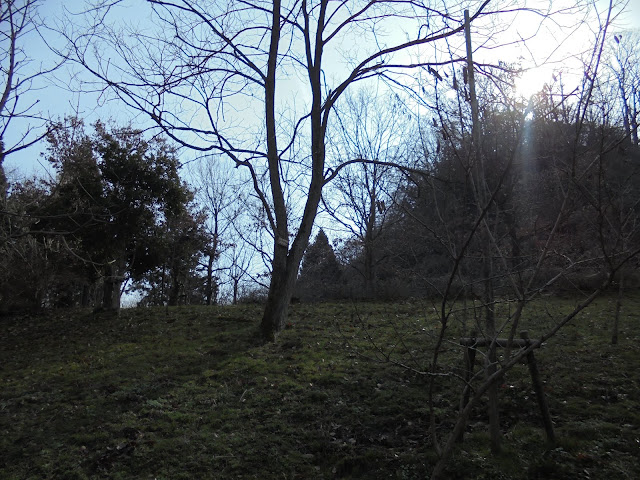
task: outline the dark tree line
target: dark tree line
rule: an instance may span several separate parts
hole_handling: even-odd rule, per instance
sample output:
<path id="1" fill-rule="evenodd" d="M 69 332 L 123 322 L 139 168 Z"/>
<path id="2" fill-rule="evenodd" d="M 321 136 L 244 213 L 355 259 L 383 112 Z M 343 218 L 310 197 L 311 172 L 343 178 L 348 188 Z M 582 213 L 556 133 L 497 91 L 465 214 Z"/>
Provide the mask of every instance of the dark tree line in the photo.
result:
<path id="1" fill-rule="evenodd" d="M 146 140 L 140 131 L 97 124 L 89 135 L 77 118 L 50 126 L 46 158 L 55 171 L 54 179 L 14 183 L 8 192 L 2 226 L 3 244 L 1 303 L 4 310 L 27 307 L 88 305 L 117 310 L 124 288 L 138 292 L 143 305 L 212 304 L 212 262 L 218 254 L 210 251 L 218 235 L 206 226 L 206 215 L 194 205 L 194 194 L 178 176 L 179 164 L 175 150 L 161 139 Z M 496 296 L 512 281 L 523 281 L 522 272 L 533 269 L 561 207 L 568 212 L 555 230 L 553 254 L 536 280 L 542 289 L 549 278 L 561 275 L 547 288 L 559 293 L 592 286 L 602 279 L 594 252 L 604 237 L 611 239 L 611 255 L 637 240 L 632 221 L 640 198 L 640 152 L 619 126 L 586 122 L 576 143 L 569 142 L 576 129 L 569 112 L 551 108 L 552 97 L 541 93 L 527 111 L 527 117 L 491 103 L 481 111 L 487 188 L 498 191 L 486 219 L 497 242 L 509 253 L 508 259 L 494 258 L 492 276 Z M 397 171 L 384 168 L 396 190 L 383 192 L 389 204 L 377 200 L 370 205 L 376 212 L 367 228 L 373 235 L 355 235 L 340 242 L 335 251 L 322 229 L 304 254 L 295 295 L 304 301 L 340 300 L 349 297 L 384 299 L 440 296 L 448 287 L 470 298 L 481 298 L 483 269 L 481 242 L 471 244 L 452 285 L 447 285 L 452 259 L 465 243 L 465 233 L 472 229 L 478 206 L 473 186 L 469 180 L 468 146 L 458 132 L 463 128 L 461 122 L 430 119 L 418 142 L 425 148 L 407 148 L 408 158 L 401 160 L 412 167 L 398 180 Z M 577 168 L 586 172 L 572 194 L 563 200 L 562 176 Z M 591 209 L 597 206 L 618 222 L 594 222 Z M 357 184 L 359 172 L 344 171 L 351 186 Z M 637 283 L 633 269 L 627 269 L 626 286 Z M 602 160 L 597 170 L 591 164 L 595 156 Z M 233 297 L 236 302 L 240 295 L 236 284 Z M 579 158 L 572 167 L 570 158 Z"/>
<path id="2" fill-rule="evenodd" d="M 485 165 L 486 188 L 495 194 L 485 220 L 506 258 L 492 254 L 492 275 L 496 296 L 515 281 L 524 289 L 525 273 L 534 269 L 543 249 L 552 249 L 552 253 L 530 287 L 537 286 L 559 294 L 592 288 L 602 281 L 602 253 L 598 250 L 604 242 L 610 250 L 606 253 L 611 259 L 639 240 L 634 220 L 640 212 L 640 145 L 630 143 L 624 127 L 589 121 L 582 127 L 577 141 L 571 141 L 577 129 L 569 111 L 561 115 L 549 104 L 551 97 L 541 92 L 528 107 L 525 116 L 501 107 L 485 107 L 481 113 L 483 133 L 482 154 Z M 448 287 L 470 298 L 481 298 L 484 286 L 477 279 L 483 278 L 483 240 L 480 236 L 465 248 L 466 235 L 473 227 L 479 207 L 475 186 L 470 180 L 469 144 L 458 135 L 461 125 L 454 122 L 445 126 L 438 121 L 430 119 L 422 141 L 431 145 L 411 160 L 414 171 L 406 174 L 392 197 L 394 202 L 386 206 L 384 221 L 377 224 L 376 242 L 366 244 L 363 238 L 354 235 L 341 243 L 335 255 L 322 230 L 305 255 L 297 289 L 301 298 L 315 300 L 344 298 L 347 291 L 355 297 L 396 299 L 411 297 L 440 297 Z M 452 261 L 463 248 L 469 249 L 453 284 L 448 286 Z M 376 265 L 373 286 L 361 273 L 374 257 Z M 339 275 L 333 272 L 336 254 L 340 261 Z M 627 285 L 636 285 L 640 279 L 632 273 Z M 567 212 L 555 226 L 561 208 Z M 576 171 L 580 172 L 579 181 L 569 177 Z M 553 229 L 553 245 L 546 245 Z M 318 255 L 319 244 L 325 253 Z"/>
<path id="3" fill-rule="evenodd" d="M 73 118 L 50 126 L 46 158 L 56 173 L 51 179 L 25 181 L 13 185 L 8 193 L 2 228 L 2 249 L 3 267 L 0 279 L 0 306 L 6 311 L 24 308 L 89 305 L 109 310 L 120 309 L 121 295 L 130 281 L 146 294 L 145 303 L 177 305 L 180 300 L 203 294 L 202 285 L 194 285 L 193 277 L 206 237 L 202 227 L 203 219 L 192 203 L 193 194 L 179 176 L 179 162 L 174 149 L 162 139 L 147 140 L 139 130 L 109 127 L 99 122 L 94 125 L 93 132 L 87 133 L 81 120 Z"/>

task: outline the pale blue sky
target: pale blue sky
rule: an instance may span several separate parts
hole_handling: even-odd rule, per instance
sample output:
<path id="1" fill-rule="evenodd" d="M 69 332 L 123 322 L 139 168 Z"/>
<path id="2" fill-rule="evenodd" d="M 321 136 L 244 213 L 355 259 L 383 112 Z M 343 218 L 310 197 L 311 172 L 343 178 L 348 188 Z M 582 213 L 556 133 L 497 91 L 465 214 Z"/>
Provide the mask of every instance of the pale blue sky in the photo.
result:
<path id="1" fill-rule="evenodd" d="M 69 71 L 67 67 L 57 72 L 56 84 L 42 83 L 39 90 L 32 93 L 31 98 L 39 100 L 39 110 L 46 116 L 53 119 L 77 113 L 89 123 L 99 119 L 108 119 L 112 118 L 121 123 L 133 121 L 136 125 L 147 120 L 123 108 L 122 104 L 100 102 L 96 95 L 74 93 L 65 89 L 63 84 L 67 81 Z M 18 177 L 30 176 L 34 174 L 42 175 L 44 171 L 44 162 L 39 155 L 44 149 L 44 145 L 40 144 L 9 157 L 4 164 L 8 173 Z M 46 0 L 40 12 L 48 22 L 55 22 L 61 15 L 63 8 L 72 9 L 81 9 L 82 2 L 67 0 Z M 128 22 L 144 24 L 150 9 L 139 0 L 128 0 L 126 9 L 121 10 Z M 627 14 L 621 23 L 621 27 L 640 28 L 640 0 L 630 0 Z M 51 55 L 43 44 L 36 38 L 30 39 L 29 52 L 40 61 L 46 62 L 51 60 Z M 24 128 L 24 124 L 16 123 L 13 127 L 17 130 Z M 604 0 L 598 0 L 602 8 L 609 3 Z M 533 50 L 537 39 L 530 43 Z M 9 134 L 6 144 L 12 143 Z M 25 103 L 31 99 L 21 98 Z M 55 41 L 55 37 L 51 35 L 50 40 Z"/>

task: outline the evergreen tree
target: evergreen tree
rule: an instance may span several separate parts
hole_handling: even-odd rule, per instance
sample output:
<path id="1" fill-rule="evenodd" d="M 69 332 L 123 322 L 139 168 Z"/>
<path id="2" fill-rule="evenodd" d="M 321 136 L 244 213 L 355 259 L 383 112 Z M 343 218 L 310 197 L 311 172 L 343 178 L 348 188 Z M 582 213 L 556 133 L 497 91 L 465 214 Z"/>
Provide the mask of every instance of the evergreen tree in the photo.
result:
<path id="1" fill-rule="evenodd" d="M 342 274 L 340 265 L 326 235 L 321 228 L 313 243 L 309 245 L 304 255 L 302 263 L 302 268 L 298 280 L 298 286 L 297 291 L 300 298 L 306 301 L 319 301 L 338 298 L 340 294 L 340 287 Z"/>
<path id="2" fill-rule="evenodd" d="M 53 127 L 49 136 L 49 159 L 57 172 L 57 178 L 49 186 L 51 192 L 43 212 L 43 221 L 39 224 L 43 236 L 54 234 L 65 239 L 65 244 L 72 248 L 78 261 L 78 268 L 85 270 L 88 282 L 100 280 L 103 287 L 102 304 L 103 309 L 119 309 L 123 282 L 129 279 L 137 280 L 163 261 L 161 244 L 157 235 L 163 223 L 187 213 L 187 205 L 193 197 L 178 175 L 179 163 L 174 149 L 161 139 L 146 141 L 141 132 L 128 128 L 107 129 L 101 122 L 96 123 L 94 135 L 85 134 L 81 120 L 68 118 L 67 124 L 58 124 Z"/>

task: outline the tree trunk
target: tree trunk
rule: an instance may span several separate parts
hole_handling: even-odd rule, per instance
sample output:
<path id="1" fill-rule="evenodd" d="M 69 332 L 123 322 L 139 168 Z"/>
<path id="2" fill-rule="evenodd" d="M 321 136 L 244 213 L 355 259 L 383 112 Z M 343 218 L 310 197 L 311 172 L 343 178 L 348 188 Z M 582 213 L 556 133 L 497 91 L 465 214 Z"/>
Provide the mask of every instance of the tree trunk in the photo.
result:
<path id="1" fill-rule="evenodd" d="M 472 111 L 472 127 L 473 143 L 475 158 L 474 167 L 476 179 L 476 199 L 483 209 L 489 198 L 485 181 L 486 177 L 481 154 L 481 128 L 479 120 L 479 113 L 475 85 L 474 67 L 472 51 L 469 10 L 464 10 L 465 22 L 465 34 L 467 57 L 468 80 L 470 92 L 470 100 Z M 483 246 L 482 252 L 484 293 L 483 298 L 485 314 L 486 334 L 493 339 L 496 334 L 494 312 L 494 288 L 492 280 L 493 270 L 489 230 L 489 225 L 485 222 L 486 233 L 480 239 Z M 500 430 L 497 397 L 497 384 L 491 383 L 488 393 L 489 399 L 488 411 L 490 426 L 490 437 L 491 449 L 493 453 L 500 453 Z M 497 358 L 495 346 L 491 344 L 486 361 L 486 375 L 491 378 L 497 370 Z"/>
<path id="2" fill-rule="evenodd" d="M 216 280 L 214 277 L 214 265 L 217 255 L 219 243 L 219 230 L 218 213 L 217 210 L 214 214 L 214 229 L 213 238 L 208 251 L 206 286 L 206 305 L 217 304 L 217 298 L 218 290 Z"/>
<path id="3" fill-rule="evenodd" d="M 164 262 L 162 267 L 161 284 L 160 295 L 160 299 L 161 305 L 165 305 L 166 303 L 166 297 L 165 293 L 166 285 L 166 262 Z"/>
<path id="4" fill-rule="evenodd" d="M 88 283 L 84 283 L 82 286 L 81 307 L 88 307 L 90 303 L 90 286 Z"/>
<path id="5" fill-rule="evenodd" d="M 365 296 L 370 299 L 374 297 L 374 285 L 375 281 L 374 264 L 374 248 L 373 244 L 375 223 L 376 221 L 376 199 L 375 192 L 371 192 L 370 197 L 369 216 L 367 220 L 364 242 L 364 266 L 365 288 Z"/>
<path id="6" fill-rule="evenodd" d="M 495 338 L 496 334 L 495 326 L 494 301 L 494 296 L 493 283 L 491 279 L 492 271 L 490 253 L 488 247 L 484 253 L 485 271 L 485 290 L 484 294 L 485 310 L 485 316 L 487 335 L 491 338 Z M 495 454 L 501 452 L 500 437 L 500 425 L 498 405 L 498 386 L 495 381 L 488 390 L 488 394 L 489 400 L 488 405 L 491 451 Z M 489 350 L 487 360 L 486 374 L 487 378 L 491 377 L 497 370 L 497 358 L 496 345 L 492 344 Z"/>
<path id="7" fill-rule="evenodd" d="M 121 289 L 124 278 L 122 274 L 123 268 L 118 268 L 122 261 L 116 261 L 106 266 L 106 274 L 104 280 L 103 294 L 102 309 L 106 311 L 119 311 L 121 302 Z"/>
<path id="8" fill-rule="evenodd" d="M 619 321 L 622 304 L 624 293 L 624 274 L 622 268 L 619 273 L 618 295 L 617 296 L 616 307 L 614 321 L 611 343 L 616 346 L 618 342 L 619 330 Z"/>
<path id="9" fill-rule="evenodd" d="M 233 279 L 233 295 L 232 304 L 235 305 L 238 303 L 239 282 L 237 279 Z"/>
<path id="10" fill-rule="evenodd" d="M 275 341 L 279 332 L 284 328 L 287 320 L 288 313 L 288 309 L 294 289 L 300 261 L 297 262 L 298 265 L 294 268 L 294 258 L 288 254 L 288 248 L 282 245 L 276 244 L 273 264 L 273 268 L 269 291 L 261 325 L 261 332 L 264 339 L 268 341 Z"/>
<path id="11" fill-rule="evenodd" d="M 638 134 L 638 120 L 639 116 L 638 115 L 637 105 L 634 101 L 634 108 L 633 115 L 631 115 L 631 132 L 632 142 L 636 145 L 640 145 Z M 636 95 L 638 95 L 636 90 Z"/>
<path id="12" fill-rule="evenodd" d="M 365 246 L 364 251 L 365 255 L 364 262 L 365 292 L 365 297 L 369 299 L 374 299 L 374 283 L 373 258 L 373 254 L 371 245 L 365 239 Z"/>
<path id="13" fill-rule="evenodd" d="M 174 254 L 172 254 L 170 261 L 169 279 L 168 300 L 167 302 L 168 306 L 177 306 L 181 291 L 183 286 L 180 280 L 182 276 L 179 265 L 179 261 L 176 259 Z"/>
<path id="14" fill-rule="evenodd" d="M 626 93 L 624 84 L 621 77 L 618 80 L 621 98 L 622 108 L 623 126 L 625 134 L 626 139 L 631 142 L 632 141 L 630 119 L 630 114 L 627 94 Z"/>
<path id="15" fill-rule="evenodd" d="M 213 287 L 213 266 L 214 256 L 212 252 L 209 252 L 209 256 L 207 264 L 206 290 L 206 305 L 211 306 L 214 300 L 213 295 L 214 288 Z"/>
<path id="16" fill-rule="evenodd" d="M 261 330 L 264 340 L 275 341 L 278 334 L 285 326 L 288 313 L 288 308 L 293 292 L 303 254 L 308 244 L 324 185 L 325 147 L 326 125 L 322 123 L 324 109 L 330 110 L 330 106 L 323 104 L 322 63 L 323 44 L 322 38 L 327 7 L 327 2 L 321 2 L 318 17 L 315 51 L 311 51 L 311 31 L 305 30 L 309 79 L 312 93 L 312 103 L 310 115 L 312 171 L 308 193 L 299 229 L 289 250 L 289 241 L 288 214 L 280 174 L 280 161 L 277 143 L 275 105 L 276 66 L 280 36 L 280 17 L 281 1 L 273 0 L 273 18 L 267 75 L 265 82 L 265 104 L 269 176 L 273 205 L 274 217 L 271 221 L 274 234 L 274 252 L 269 292 L 261 325 Z"/>
<path id="17" fill-rule="evenodd" d="M 1 139 L 0 141 L 0 202 L 5 203 L 7 196 L 7 189 L 8 185 L 3 165 L 4 161 L 4 145 Z"/>
<path id="18" fill-rule="evenodd" d="M 274 253 L 270 286 L 264 313 L 261 324 L 261 332 L 264 339 L 268 341 L 275 341 L 279 332 L 283 329 L 287 321 L 288 309 L 294 290 L 302 257 L 308 244 L 321 196 L 322 190 L 322 166 L 324 162 L 324 149 L 315 150 L 318 155 L 314 159 L 314 167 L 316 172 L 309 188 L 309 193 L 302 218 L 300 228 L 290 249 L 286 237 L 276 237 L 274 244 Z"/>
<path id="19" fill-rule="evenodd" d="M 171 285 L 169 289 L 168 306 L 178 306 L 178 300 L 180 292 L 180 284 L 177 273 L 174 275 L 172 269 L 171 281 Z"/>

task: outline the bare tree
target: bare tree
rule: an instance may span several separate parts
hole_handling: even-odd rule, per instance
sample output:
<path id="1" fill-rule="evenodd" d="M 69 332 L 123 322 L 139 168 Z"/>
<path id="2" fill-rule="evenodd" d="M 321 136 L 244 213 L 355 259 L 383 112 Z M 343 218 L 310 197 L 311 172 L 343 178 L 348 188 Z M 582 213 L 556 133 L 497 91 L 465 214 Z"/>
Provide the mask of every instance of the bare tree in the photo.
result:
<path id="1" fill-rule="evenodd" d="M 93 19 L 90 31 L 65 31 L 73 50 L 72 57 L 129 106 L 143 112 L 177 142 L 197 150 L 221 153 L 250 172 L 255 192 L 262 205 L 274 238 L 269 295 L 261 325 L 264 337 L 274 339 L 284 325 L 300 262 L 311 232 L 324 186 L 354 160 L 331 159 L 327 154 L 326 137 L 336 102 L 353 84 L 382 75 L 394 82 L 401 82 L 408 68 L 424 67 L 430 62 L 423 55 L 425 45 L 435 45 L 463 31 L 461 6 L 436 8 L 429 2 L 402 1 L 350 2 L 311 1 L 273 2 L 248 1 L 209 2 L 149 0 L 159 31 L 134 32 L 108 27 L 108 14 L 117 8 L 117 2 L 103 2 L 90 11 Z M 472 20 L 485 14 L 488 1 L 472 2 Z M 294 199 L 300 207 L 287 206 L 287 199 Z M 343 41 L 351 42 L 349 52 L 343 51 Z M 292 222 L 292 212 L 299 212 L 299 221 Z M 268 189 L 262 189 L 262 178 L 267 178 Z"/>
<path id="2" fill-rule="evenodd" d="M 429 387 L 431 438 L 440 458 L 431 475 L 439 479 L 477 404 L 516 365 L 574 320 L 612 284 L 623 267 L 636 259 L 640 251 L 637 227 L 640 213 L 634 181 L 620 175 L 631 156 L 618 151 L 624 136 L 609 123 L 615 103 L 606 105 L 595 95 L 600 79 L 604 47 L 614 8 L 610 4 L 596 33 L 593 49 L 582 65 L 583 72 L 570 92 L 563 95 L 561 82 L 547 87 L 528 104 L 516 101 L 509 90 L 509 80 L 495 73 L 479 84 L 476 109 L 471 91 L 475 63 L 469 62 L 465 72 L 448 72 L 462 81 L 457 89 L 459 102 L 447 102 L 444 95 L 436 95 L 440 116 L 433 119 L 433 133 L 439 158 L 433 176 L 421 182 L 424 202 L 409 212 L 423 229 L 425 239 L 447 258 L 446 281 L 436 286 L 440 296 L 433 306 L 440 324 L 436 334 L 426 332 L 431 347 L 420 365 L 410 351 L 396 363 L 426 377 Z M 458 335 L 467 325 L 461 319 L 472 319 L 473 337 L 484 367 L 467 376 L 444 360 L 446 350 L 456 349 L 463 357 Z M 438 424 L 446 424 L 436 402 L 438 386 L 445 382 L 460 382 L 460 404 L 449 420 L 453 426 L 440 444 Z M 578 296 L 570 311 L 558 312 L 548 307 L 545 324 L 536 323 L 535 312 L 544 302 L 543 293 L 569 290 Z M 500 442 L 496 407 L 490 427 L 493 450 L 498 450 Z M 535 325 L 538 330 L 538 338 L 517 342 L 516 334 Z M 495 355 L 499 345 L 506 347 L 505 356 Z"/>
<path id="3" fill-rule="evenodd" d="M 634 145 L 640 145 L 638 135 L 638 125 L 640 114 L 640 48 L 638 44 L 640 40 L 640 31 L 628 31 L 619 33 L 613 36 L 613 41 L 610 41 L 611 45 L 610 57 L 607 63 L 608 68 L 613 74 L 616 80 L 620 103 L 623 125 L 627 136 Z"/>
<path id="4" fill-rule="evenodd" d="M 389 164 L 402 164 L 411 141 L 410 123 L 412 116 L 397 96 L 389 92 L 376 98 L 374 91 L 360 90 L 354 95 L 347 95 L 336 109 L 336 119 L 329 148 L 334 156 L 345 160 L 366 159 L 372 163 L 356 163 L 342 170 L 323 197 L 323 210 L 350 236 L 360 244 L 362 262 L 350 261 L 350 266 L 356 268 L 363 281 L 365 296 L 371 298 L 375 295 L 376 265 L 383 260 L 384 252 L 381 243 L 391 205 L 401 177 L 398 171 Z"/>
<path id="5" fill-rule="evenodd" d="M 603 213 L 598 229 L 598 236 L 606 240 L 605 257 L 611 262 L 631 245 L 637 243 L 639 228 L 637 212 L 640 201 L 638 183 L 640 151 L 637 139 L 637 129 L 640 81 L 640 72 L 634 62 L 638 55 L 638 44 L 632 44 L 634 36 L 631 32 L 613 35 L 614 40 L 609 39 L 609 46 L 613 48 L 605 62 L 605 68 L 594 89 L 594 101 L 589 113 L 589 121 L 597 127 L 597 135 L 602 139 L 595 183 L 584 194 L 591 205 L 596 205 Z M 634 283 L 636 279 L 632 268 L 623 265 L 616 274 L 617 297 L 611 337 L 612 344 L 618 344 L 619 325 L 625 292 L 625 283 Z"/>
<path id="6" fill-rule="evenodd" d="M 226 253 L 227 274 L 231 288 L 231 300 L 234 305 L 238 303 L 241 287 L 244 279 L 250 277 L 250 271 L 253 253 L 248 244 L 241 241 L 237 243 L 231 244 Z"/>
<path id="7" fill-rule="evenodd" d="M 578 86 L 576 100 L 570 107 L 573 114 L 571 129 L 563 129 L 561 124 L 556 126 L 557 132 L 562 135 L 561 142 L 570 145 L 564 155 L 554 154 L 552 168 L 558 180 L 557 208 L 546 224 L 542 245 L 529 253 L 534 262 L 521 263 L 520 268 L 514 269 L 510 261 L 516 253 L 523 260 L 523 245 L 503 240 L 509 235 L 500 235 L 496 219 L 507 215 L 500 201 L 501 192 L 509 186 L 507 174 L 524 152 L 527 112 L 523 112 L 521 132 L 515 149 L 507 153 L 507 161 L 498 176 L 491 180 L 486 166 L 487 156 L 480 135 L 474 137 L 476 161 L 482 162 L 479 169 L 470 169 L 474 195 L 478 205 L 477 230 L 469 232 L 469 239 L 476 236 L 490 247 L 484 253 L 483 281 L 502 279 L 505 291 L 514 303 L 515 307 L 506 318 L 500 319 L 495 316 L 498 301 L 495 295 L 483 296 L 485 315 L 488 319 L 484 333 L 490 343 L 485 361 L 484 377 L 474 387 L 470 403 L 462 403 L 453 431 L 449 436 L 443 450 L 441 460 L 433 472 L 433 478 L 441 474 L 443 462 L 450 453 L 454 443 L 463 430 L 474 402 L 495 387 L 497 381 L 529 352 L 553 336 L 564 326 L 572 320 L 606 289 L 622 266 L 638 254 L 638 244 L 629 242 L 622 251 L 610 249 L 614 231 L 608 227 L 615 221 L 606 205 L 609 201 L 602 190 L 604 183 L 591 181 L 602 171 L 603 164 L 611 160 L 604 155 L 612 146 L 609 139 L 598 135 L 599 129 L 590 113 L 594 106 L 594 90 L 600 70 L 603 48 L 613 9 L 611 4 L 596 36 L 593 52 L 584 65 L 585 74 Z M 599 281 L 585 294 L 585 298 L 570 313 L 556 317 L 538 339 L 501 362 L 495 354 L 499 333 L 504 332 L 508 337 L 508 346 L 517 330 L 525 325 L 525 310 L 540 293 L 563 278 L 572 278 L 572 272 L 586 272 L 597 271 Z M 446 300 L 442 300 L 442 327 L 433 363 L 437 363 L 438 351 L 442 343 L 450 311 Z M 580 228 L 584 230 L 579 238 L 584 241 L 578 249 L 568 237 L 573 224 L 581 216 Z M 495 264 L 492 268 L 486 269 L 487 255 Z M 551 118 L 551 111 L 543 114 L 547 119 Z M 489 151 L 500 149 L 500 142 Z M 519 229 L 527 228 L 525 223 L 520 223 Z M 584 143 L 585 136 L 592 139 Z M 492 433 L 492 443 L 497 440 Z M 520 215 L 526 221 L 527 215 Z M 561 102 L 569 101 L 562 97 Z"/>
<path id="8" fill-rule="evenodd" d="M 206 163 L 198 163 L 191 173 L 196 189 L 196 194 L 207 216 L 207 223 L 206 227 L 209 238 L 201 265 L 205 272 L 205 293 L 207 305 L 216 304 L 219 292 L 219 276 L 226 268 L 219 265 L 220 257 L 227 248 L 231 248 L 234 242 L 232 238 L 234 226 L 241 214 L 246 204 L 244 199 L 245 195 L 240 181 L 228 165 L 210 158 Z"/>
<path id="9" fill-rule="evenodd" d="M 45 125 L 47 121 L 37 107 L 38 100 L 24 100 L 28 95 L 38 88 L 37 81 L 57 68 L 60 64 L 47 65 L 35 61 L 29 49 L 29 45 L 36 42 L 40 33 L 41 21 L 36 15 L 41 0 L 5 0 L 0 3 L 0 94 L 0 195 L 4 198 L 6 194 L 6 179 L 3 164 L 7 156 L 31 146 L 43 139 L 46 134 Z M 7 144 L 9 136 L 11 140 Z"/>

